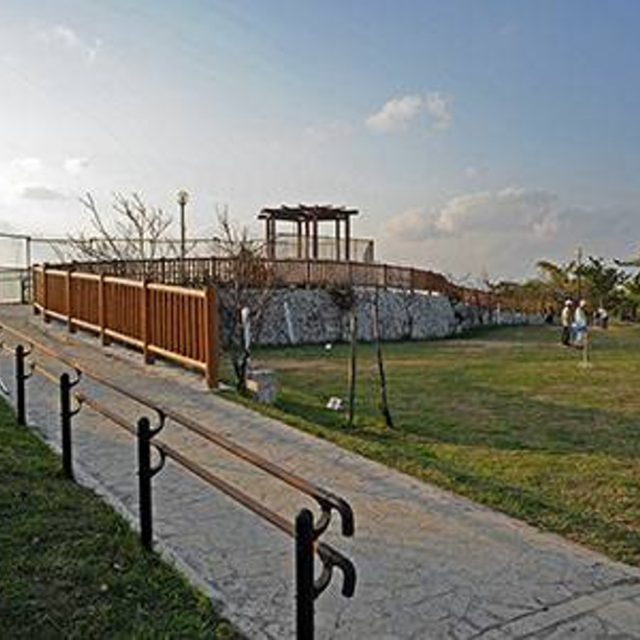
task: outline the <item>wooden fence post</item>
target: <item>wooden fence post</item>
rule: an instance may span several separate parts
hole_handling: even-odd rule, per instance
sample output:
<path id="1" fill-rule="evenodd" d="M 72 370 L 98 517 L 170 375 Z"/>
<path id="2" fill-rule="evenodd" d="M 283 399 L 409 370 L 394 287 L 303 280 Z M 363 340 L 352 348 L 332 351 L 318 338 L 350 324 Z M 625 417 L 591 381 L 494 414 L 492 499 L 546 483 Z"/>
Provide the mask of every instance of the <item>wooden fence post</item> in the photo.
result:
<path id="1" fill-rule="evenodd" d="M 41 303 L 43 308 L 42 313 L 43 319 L 45 323 L 49 323 L 50 319 L 47 313 L 48 305 L 48 293 L 47 272 L 46 270 L 47 266 L 45 262 L 42 267 L 42 299 Z"/>
<path id="2" fill-rule="evenodd" d="M 143 357 L 145 364 L 153 364 L 154 359 L 148 348 L 151 336 L 150 327 L 151 319 L 150 296 L 148 286 L 148 282 L 145 277 L 142 283 L 141 294 L 141 308 L 140 312 L 141 324 L 141 336 L 143 348 Z"/>
<path id="3" fill-rule="evenodd" d="M 107 313 L 105 277 L 104 273 L 99 273 L 98 290 L 98 312 L 100 332 L 100 340 L 102 345 L 106 346 L 110 344 L 110 340 L 106 334 L 107 322 Z"/>
<path id="4" fill-rule="evenodd" d="M 41 312 L 35 304 L 42 304 L 42 296 L 38 300 L 37 290 L 38 292 L 37 284 L 38 278 L 40 273 L 37 267 L 31 267 L 31 278 L 32 300 L 33 312 L 36 316 Z"/>
<path id="5" fill-rule="evenodd" d="M 72 271 L 67 269 L 66 274 L 65 284 L 66 294 L 66 302 L 67 328 L 70 333 L 75 333 L 75 328 L 73 324 L 73 310 L 72 277 Z"/>
<path id="6" fill-rule="evenodd" d="M 215 389 L 218 384 L 218 362 L 219 340 L 218 312 L 217 295 L 216 290 L 208 285 L 205 289 L 204 307 L 203 320 L 205 324 L 205 346 L 206 380 L 207 386 L 211 389 Z"/>

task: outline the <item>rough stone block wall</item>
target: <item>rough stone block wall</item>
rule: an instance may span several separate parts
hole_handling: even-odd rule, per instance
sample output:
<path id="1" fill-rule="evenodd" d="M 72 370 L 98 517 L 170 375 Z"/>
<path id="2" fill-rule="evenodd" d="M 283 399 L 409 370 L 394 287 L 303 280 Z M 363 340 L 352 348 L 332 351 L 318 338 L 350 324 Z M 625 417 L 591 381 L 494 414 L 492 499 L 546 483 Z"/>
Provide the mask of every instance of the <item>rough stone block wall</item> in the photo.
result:
<path id="1" fill-rule="evenodd" d="M 541 317 L 481 309 L 460 303 L 453 304 L 446 296 L 382 289 L 379 293 L 379 312 L 381 336 L 385 340 L 397 340 L 441 338 L 458 334 L 473 327 L 495 324 L 518 324 L 543 322 Z M 260 323 L 255 325 L 252 337 L 254 344 L 271 345 L 309 344 L 345 341 L 349 341 L 349 312 L 340 296 L 325 289 L 312 289 L 290 288 L 275 291 L 264 309 Z M 359 339 L 366 341 L 373 340 L 372 310 L 375 298 L 375 290 L 360 288 L 354 290 L 355 304 L 357 309 Z"/>

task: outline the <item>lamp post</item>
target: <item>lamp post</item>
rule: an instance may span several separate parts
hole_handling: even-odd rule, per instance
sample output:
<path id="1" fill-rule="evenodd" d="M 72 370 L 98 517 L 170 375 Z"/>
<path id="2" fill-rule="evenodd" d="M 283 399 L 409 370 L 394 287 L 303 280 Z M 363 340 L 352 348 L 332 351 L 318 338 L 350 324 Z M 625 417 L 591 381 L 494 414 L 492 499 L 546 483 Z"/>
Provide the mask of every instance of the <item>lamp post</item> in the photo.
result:
<path id="1" fill-rule="evenodd" d="M 180 208 L 180 255 L 183 262 L 186 256 L 186 235 L 185 212 L 185 207 L 189 199 L 189 194 L 184 190 L 180 190 L 177 195 L 177 201 Z"/>

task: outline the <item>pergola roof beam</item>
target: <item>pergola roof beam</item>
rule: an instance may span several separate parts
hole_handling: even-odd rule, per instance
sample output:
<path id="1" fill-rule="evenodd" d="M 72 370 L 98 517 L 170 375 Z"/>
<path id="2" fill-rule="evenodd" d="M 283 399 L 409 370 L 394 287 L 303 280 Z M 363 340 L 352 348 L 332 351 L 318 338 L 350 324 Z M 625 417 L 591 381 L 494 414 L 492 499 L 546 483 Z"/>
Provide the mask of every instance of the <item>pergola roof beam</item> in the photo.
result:
<path id="1" fill-rule="evenodd" d="M 284 205 L 278 208 L 263 208 L 258 216 L 259 219 L 273 218 L 271 219 L 290 221 L 298 221 L 313 220 L 322 221 L 345 220 L 350 216 L 359 214 L 357 209 L 348 209 L 343 206 L 338 207 L 327 205 L 307 205 L 301 204 L 295 207 Z"/>

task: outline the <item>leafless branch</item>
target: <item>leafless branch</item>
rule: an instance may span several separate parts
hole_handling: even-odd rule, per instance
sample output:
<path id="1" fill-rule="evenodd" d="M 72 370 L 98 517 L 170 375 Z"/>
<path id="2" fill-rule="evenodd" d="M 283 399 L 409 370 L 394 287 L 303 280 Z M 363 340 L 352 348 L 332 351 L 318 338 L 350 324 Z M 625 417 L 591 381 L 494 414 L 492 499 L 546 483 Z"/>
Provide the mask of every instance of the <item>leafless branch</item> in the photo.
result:
<path id="1" fill-rule="evenodd" d="M 113 214 L 109 220 L 98 207 L 93 195 L 88 193 L 80 198 L 80 202 L 88 213 L 94 234 L 89 236 L 83 233 L 68 237 L 72 257 L 78 259 L 104 261 L 113 260 L 143 260 L 152 259 L 158 255 L 158 248 L 161 243 L 173 253 L 177 251 L 165 235 L 172 221 L 171 217 L 159 208 L 148 206 L 137 192 L 128 197 L 120 193 L 114 193 L 111 207 Z"/>

